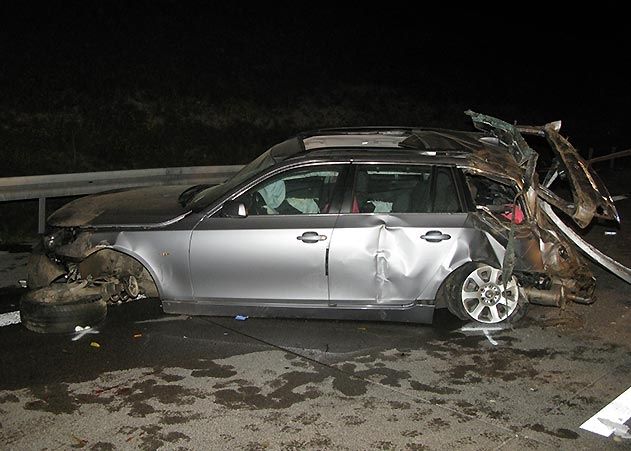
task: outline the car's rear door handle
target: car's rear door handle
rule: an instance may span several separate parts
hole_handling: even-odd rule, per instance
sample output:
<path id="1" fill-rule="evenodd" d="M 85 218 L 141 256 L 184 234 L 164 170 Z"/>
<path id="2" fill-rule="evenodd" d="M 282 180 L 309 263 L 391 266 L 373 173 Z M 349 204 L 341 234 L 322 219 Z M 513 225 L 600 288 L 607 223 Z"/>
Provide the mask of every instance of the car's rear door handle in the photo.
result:
<path id="1" fill-rule="evenodd" d="M 327 235 L 321 235 L 316 232 L 309 231 L 311 232 L 305 232 L 300 236 L 297 237 L 297 240 L 299 240 L 305 243 L 315 243 L 321 241 L 323 241 L 327 239 Z"/>
<path id="2" fill-rule="evenodd" d="M 447 240 L 451 238 L 451 236 L 447 234 L 444 234 L 440 231 L 432 230 L 421 236 L 421 238 L 429 242 L 439 242 L 445 240 Z"/>

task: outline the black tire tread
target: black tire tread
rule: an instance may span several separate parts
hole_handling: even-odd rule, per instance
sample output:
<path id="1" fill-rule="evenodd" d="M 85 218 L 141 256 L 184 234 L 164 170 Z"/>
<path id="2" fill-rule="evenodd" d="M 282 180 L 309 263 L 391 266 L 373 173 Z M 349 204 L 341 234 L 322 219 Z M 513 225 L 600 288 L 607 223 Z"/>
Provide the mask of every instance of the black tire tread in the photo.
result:
<path id="1" fill-rule="evenodd" d="M 56 303 L 37 301 L 37 291 L 25 294 L 20 301 L 20 309 L 21 321 L 26 328 L 36 333 L 66 333 L 73 332 L 76 326 L 95 326 L 99 324 L 105 319 L 107 312 L 107 303 L 100 295 L 91 293 L 72 302 Z"/>

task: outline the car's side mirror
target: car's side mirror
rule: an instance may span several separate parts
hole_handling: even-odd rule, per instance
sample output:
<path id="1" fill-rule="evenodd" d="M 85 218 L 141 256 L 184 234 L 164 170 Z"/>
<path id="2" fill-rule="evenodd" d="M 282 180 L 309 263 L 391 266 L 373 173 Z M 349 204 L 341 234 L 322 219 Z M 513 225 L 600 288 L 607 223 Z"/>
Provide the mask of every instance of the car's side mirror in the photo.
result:
<path id="1" fill-rule="evenodd" d="M 223 205 L 221 211 L 223 216 L 229 218 L 243 218 L 247 217 L 247 211 L 245 206 L 242 202 L 231 200 L 227 200 Z"/>

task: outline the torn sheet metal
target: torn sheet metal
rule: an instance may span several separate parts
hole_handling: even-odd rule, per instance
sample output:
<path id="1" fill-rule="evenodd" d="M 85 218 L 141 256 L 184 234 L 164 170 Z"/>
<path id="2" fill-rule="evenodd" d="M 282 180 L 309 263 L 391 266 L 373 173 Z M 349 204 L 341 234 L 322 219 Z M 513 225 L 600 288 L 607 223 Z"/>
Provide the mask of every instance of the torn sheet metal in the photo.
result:
<path id="1" fill-rule="evenodd" d="M 515 126 L 494 117 L 478 113 L 469 110 L 465 112 L 472 120 L 475 127 L 480 130 L 494 135 L 502 144 L 506 146 L 515 160 L 520 166 L 525 167 L 529 161 L 536 160 L 538 155 L 526 142 Z"/>
<path id="2" fill-rule="evenodd" d="M 584 240 L 573 230 L 570 227 L 563 223 L 562 219 L 557 216 L 550 205 L 542 201 L 540 204 L 542 210 L 561 232 L 579 248 L 597 263 L 601 265 L 620 278 L 628 283 L 631 283 L 631 269 L 626 267 L 620 263 L 603 253 L 589 243 Z"/>
<path id="3" fill-rule="evenodd" d="M 41 254 L 32 254 L 29 258 L 27 265 L 27 273 L 26 286 L 30 289 L 37 289 L 47 286 L 68 272 L 59 264 L 52 261 L 45 255 Z"/>
<path id="4" fill-rule="evenodd" d="M 525 127 L 520 129 L 524 133 L 534 133 L 538 129 L 538 135 L 542 132 L 557 157 L 564 168 L 572 191 L 573 203 L 568 203 L 547 189 L 540 189 L 540 193 L 545 200 L 566 212 L 581 228 L 585 228 L 595 217 L 619 222 L 619 217 L 613 201 L 607 189 L 598 176 L 589 166 L 587 162 L 583 159 L 569 141 L 560 135 L 557 123 L 549 123 L 542 127 Z M 548 189 L 551 183 L 547 180 L 544 184 Z"/>

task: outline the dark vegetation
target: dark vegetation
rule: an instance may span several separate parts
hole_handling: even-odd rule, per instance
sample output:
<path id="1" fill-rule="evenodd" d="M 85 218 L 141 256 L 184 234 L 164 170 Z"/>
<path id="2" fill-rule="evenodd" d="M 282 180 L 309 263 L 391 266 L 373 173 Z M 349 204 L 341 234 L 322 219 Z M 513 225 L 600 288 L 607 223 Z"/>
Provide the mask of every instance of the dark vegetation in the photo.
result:
<path id="1" fill-rule="evenodd" d="M 524 33 L 510 21 L 493 21 L 493 33 L 450 21 L 448 34 L 441 20 L 420 20 L 417 13 L 394 8 L 360 12 L 318 5 L 298 9 L 283 5 L 270 12 L 269 7 L 217 6 L 193 3 L 136 1 L 130 4 L 113 2 L 67 2 L 63 5 L 34 4 L 13 12 L 3 6 L 0 48 L 4 60 L 0 75 L 0 177 L 42 174 L 178 166 L 244 164 L 271 145 L 304 130 L 325 127 L 373 125 L 416 125 L 472 129 L 463 111 L 469 108 L 521 123 L 540 123 L 563 118 L 565 132 L 585 155 L 589 146 L 598 154 L 631 145 L 620 113 L 629 99 L 624 72 L 613 70 L 601 43 L 612 35 L 587 36 L 546 25 L 547 32 Z M 0 204 L 1 236 L 20 236 L 25 216 L 32 222 L 33 202 Z M 468 21 L 487 23 L 489 18 L 483 10 L 468 15 Z M 540 50 L 520 53 L 519 48 Z"/>

